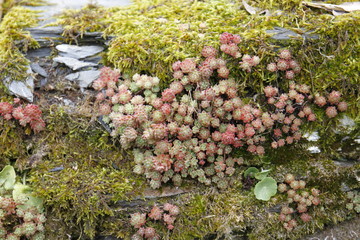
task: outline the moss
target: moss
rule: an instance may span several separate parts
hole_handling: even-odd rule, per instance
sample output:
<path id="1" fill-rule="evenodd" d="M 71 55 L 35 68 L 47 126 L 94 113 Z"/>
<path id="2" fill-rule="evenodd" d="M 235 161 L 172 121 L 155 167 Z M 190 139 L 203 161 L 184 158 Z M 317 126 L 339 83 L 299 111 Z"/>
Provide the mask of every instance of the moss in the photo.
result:
<path id="1" fill-rule="evenodd" d="M 161 79 L 164 86 L 173 80 L 171 66 L 175 61 L 187 58 L 199 58 L 201 49 L 204 45 L 219 46 L 218 38 L 221 33 L 228 32 L 242 35 L 243 41 L 239 46 L 242 54 L 258 55 L 261 59 L 261 64 L 249 74 L 234 68 L 232 72 L 234 78 L 238 80 L 240 84 L 239 90 L 242 96 L 252 96 L 262 91 L 264 85 L 270 84 L 279 86 L 285 89 L 288 84 L 280 75 L 266 72 L 266 65 L 275 59 L 279 48 L 289 48 L 304 70 L 295 81 L 311 85 L 313 92 L 324 94 L 334 89 L 343 91 L 345 100 L 349 102 L 351 116 L 355 119 L 360 108 L 358 87 L 359 79 L 356 75 L 359 70 L 359 42 L 357 38 L 359 31 L 357 27 L 359 20 L 359 13 L 355 12 L 335 17 L 322 10 L 303 6 L 299 0 L 287 1 L 275 1 L 250 2 L 251 5 L 270 11 L 271 15 L 252 15 L 247 12 L 240 2 L 226 1 L 187 1 L 161 0 L 157 1 L 136 1 L 127 7 L 107 9 L 91 6 L 73 12 L 69 11 L 61 16 L 59 21 L 65 28 L 64 34 L 68 35 L 68 31 L 73 32 L 77 36 L 87 30 L 92 31 L 103 31 L 105 36 L 116 37 L 111 41 L 105 62 L 121 70 L 127 76 L 140 72 L 155 75 Z M 279 41 L 273 39 L 265 32 L 275 27 L 281 27 L 289 29 L 300 35 L 291 40 Z M 90 12 L 98 17 L 97 24 L 93 26 L 89 19 Z M 311 33 L 317 37 L 303 39 L 303 33 Z M 201 28 L 200 23 L 206 23 L 206 27 Z"/>
<path id="2" fill-rule="evenodd" d="M 6 165 L 15 160 L 25 155 L 26 151 L 25 144 L 23 140 L 25 134 L 23 129 L 22 129 L 14 122 L 5 120 L 0 116 L 0 160 L 1 158 L 0 165 L 1 169 Z"/>
<path id="3" fill-rule="evenodd" d="M 95 4 L 88 4 L 83 8 L 79 10 L 66 10 L 59 16 L 57 21 L 48 25 L 53 26 L 63 26 L 64 30 L 62 35 L 67 39 L 65 40 L 71 42 L 73 41 L 77 42 L 77 38 L 82 38 L 84 33 L 89 32 L 103 32 L 108 25 L 107 22 L 112 16 L 111 11 Z"/>
<path id="4" fill-rule="evenodd" d="M 30 48 L 34 48 L 38 47 L 38 43 L 31 37 L 29 32 L 24 30 L 26 28 L 35 26 L 37 23 L 37 16 L 35 12 L 20 6 L 15 6 L 10 9 L 1 21 L 0 26 L 0 77 L 2 78 L 9 77 L 15 80 L 21 80 L 25 79 L 27 67 L 29 65 L 29 61 L 25 57 L 22 52 L 26 52 Z"/>
<path id="5" fill-rule="evenodd" d="M 130 193 L 134 193 L 134 187 L 140 189 L 138 180 L 133 178 L 128 165 L 122 155 L 112 143 L 105 141 L 103 131 L 93 126 L 91 131 L 89 121 L 74 114 L 70 115 L 63 110 L 52 108 L 47 118 L 48 128 L 43 133 L 37 144 L 47 146 L 48 152 L 30 172 L 30 181 L 36 193 L 45 200 L 48 211 L 48 217 L 52 225 L 56 223 L 55 219 L 62 219 L 60 224 L 65 224 L 78 231 L 75 235 L 84 234 L 83 238 L 93 238 L 102 218 L 107 215 L 112 216 L 114 213 L 110 206 L 116 201 L 121 200 L 131 199 Z M 48 236 L 55 236 L 59 233 L 48 227 Z M 115 169 L 116 165 L 120 169 Z"/>
<path id="6" fill-rule="evenodd" d="M 210 190 L 196 194 L 187 194 L 175 199 L 181 203 L 182 209 L 182 215 L 177 221 L 173 233 L 164 239 L 202 239 L 206 236 L 212 235 L 218 238 L 223 237 L 227 238 L 235 237 L 249 239 L 298 239 L 314 232 L 329 224 L 335 224 L 348 218 L 350 213 L 343 207 L 346 200 L 346 196 L 341 190 L 341 183 L 352 177 L 348 177 L 348 170 L 340 170 L 334 165 L 333 161 L 321 158 L 313 158 L 309 157 L 299 158 L 295 161 L 289 161 L 281 165 L 273 165 L 271 173 L 274 178 L 279 182 L 283 181 L 283 176 L 287 173 L 296 173 L 298 179 L 305 179 L 308 189 L 315 187 L 321 189 L 321 204 L 313 209 L 310 213 L 314 219 L 310 222 L 305 224 L 300 222 L 300 226 L 290 232 L 286 231 L 282 225 L 278 220 L 278 213 L 279 207 L 286 202 L 285 194 L 279 193 L 268 202 L 260 201 L 256 199 L 251 191 L 247 191 L 237 188 L 230 189 L 225 192 L 216 193 Z"/>
<path id="7" fill-rule="evenodd" d="M 62 15 L 58 23 L 64 26 L 64 35 L 75 41 L 87 31 L 104 31 L 106 36 L 115 35 L 105 61 L 122 70 L 125 76 L 137 72 L 145 72 L 161 77 L 163 86 L 171 81 L 171 63 L 189 57 L 198 57 L 203 45 L 219 46 L 218 35 L 223 32 L 239 33 L 244 39 L 240 47 L 242 53 L 259 55 L 263 62 L 251 73 L 234 71 L 234 78 L 240 82 L 239 91 L 242 97 L 249 97 L 246 102 L 255 94 L 261 92 L 264 85 L 271 84 L 286 88 L 288 84 L 282 77 L 265 71 L 266 64 L 276 59 L 278 48 L 289 48 L 304 68 L 296 82 L 310 84 L 313 90 L 324 94 L 334 89 L 342 91 L 350 106 L 347 114 L 359 124 L 359 79 L 356 74 L 359 70 L 358 12 L 336 17 L 327 14 L 323 11 L 302 6 L 298 0 L 290 1 L 253 1 L 251 5 L 272 11 L 282 10 L 284 14 L 268 16 L 247 14 L 240 2 L 226 1 L 176 1 L 170 0 L 144 1 L 136 0 L 132 6 L 110 10 L 90 5 L 81 10 L 71 10 Z M 129 224 L 129 212 L 136 209 L 118 207 L 115 201 L 130 200 L 132 196 L 139 196 L 145 185 L 144 179 L 133 177 L 131 158 L 119 150 L 118 143 L 95 124 L 95 119 L 90 116 L 68 111 L 51 105 L 44 113 L 48 129 L 35 137 L 28 137 L 25 130 L 18 129 L 14 123 L 0 120 L 0 151 L 1 165 L 18 159 L 19 169 L 29 169 L 30 181 L 38 195 L 44 197 L 48 215 L 47 231 L 49 239 L 65 239 L 67 233 L 82 239 L 92 238 L 96 233 L 115 235 L 127 239 L 135 231 Z M 235 236 L 251 239 L 297 239 L 329 224 L 336 223 L 350 217 L 343 207 L 345 199 L 341 189 L 344 182 L 351 188 L 360 188 L 356 175 L 360 170 L 359 164 L 343 169 L 338 168 L 331 159 L 340 157 L 336 151 L 343 136 L 328 130 L 337 126 L 337 120 L 325 121 L 323 110 L 314 108 L 320 123 L 305 125 L 306 131 L 317 130 L 322 137 L 319 143 L 324 153 L 316 156 L 304 151 L 311 144 L 304 140 L 295 145 L 273 151 L 268 145 L 266 157 L 255 157 L 240 150 L 236 153 L 245 158 L 245 165 L 272 169 L 271 174 L 280 183 L 286 173 L 293 173 L 307 181 L 309 187 L 318 187 L 322 192 L 322 205 L 314 211 L 315 219 L 292 232 L 286 232 L 277 219 L 276 206 L 285 202 L 285 197 L 278 195 L 268 202 L 257 201 L 252 192 L 242 189 L 241 184 L 237 184 L 225 192 L 218 192 L 210 187 L 200 191 L 203 186 L 196 186 L 198 190 L 162 201 L 173 201 L 181 206 L 182 214 L 177 220 L 174 231 L 168 231 L 162 224 L 152 224 L 165 239 L 200 239 L 211 236 L 227 238 Z M 0 26 L 0 61 L 5 64 L 0 74 L 20 79 L 27 62 L 21 52 L 37 45 L 23 29 L 36 23 L 35 13 L 19 7 L 6 9 L 6 14 Z M 296 38 L 288 41 L 274 41 L 265 31 L 276 26 L 287 28 L 299 33 L 313 30 L 319 39 Z M 45 145 L 48 152 L 33 166 L 28 166 L 29 154 Z M 242 167 L 237 172 L 234 181 L 241 182 Z M 358 126 L 350 133 L 350 137 L 358 137 Z M 180 31 L 181 24 L 190 24 L 189 30 Z M 201 22 L 206 22 L 207 28 L 199 28 Z M 32 147 L 26 148 L 28 141 L 32 142 Z M 2 100 L 9 99 L 1 92 Z M 64 169 L 55 171 L 58 166 Z M 20 40 L 23 45 L 17 45 Z"/>

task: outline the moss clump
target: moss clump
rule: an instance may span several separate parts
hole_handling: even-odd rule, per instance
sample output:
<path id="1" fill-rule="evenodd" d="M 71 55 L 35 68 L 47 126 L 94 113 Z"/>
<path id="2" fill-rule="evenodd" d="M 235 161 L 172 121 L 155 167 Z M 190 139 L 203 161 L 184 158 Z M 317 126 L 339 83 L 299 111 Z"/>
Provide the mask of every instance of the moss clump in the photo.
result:
<path id="1" fill-rule="evenodd" d="M 25 79 L 27 67 L 29 65 L 29 61 L 25 57 L 22 52 L 26 51 L 30 48 L 34 48 L 38 47 L 38 43 L 31 37 L 29 32 L 24 30 L 26 28 L 35 26 L 38 22 L 36 13 L 35 12 L 20 6 L 15 6 L 9 10 L 0 23 L 0 78 L 9 77 L 14 80 L 21 80 Z"/>
<path id="2" fill-rule="evenodd" d="M 26 149 L 25 144 L 23 140 L 25 134 L 23 130 L 18 126 L 14 122 L 5 120 L 0 116 L 0 157 L 1 161 L 0 164 L 0 168 L 1 168 L 13 161 L 25 155 Z"/>
<path id="3" fill-rule="evenodd" d="M 219 34 L 226 31 L 236 33 L 239 31 L 240 24 L 246 18 L 246 14 L 238 14 L 239 3 L 234 3 L 230 1 L 172 1 L 136 1 L 131 5 L 116 12 L 113 16 L 112 24 L 106 29 L 105 34 L 118 36 L 111 43 L 108 56 L 111 63 L 116 67 L 124 71 L 133 73 L 143 71 L 153 74 L 164 80 L 170 80 L 168 75 L 172 63 L 187 57 L 195 57 L 201 50 L 202 46 L 207 45 L 217 46 Z"/>
<path id="4" fill-rule="evenodd" d="M 48 129 L 41 133 L 43 137 L 38 141 L 38 146 L 46 145 L 47 153 L 30 172 L 30 181 L 35 192 L 44 199 L 49 214 L 49 218 L 52 225 L 56 223 L 56 219 L 60 219 L 64 222 L 59 224 L 59 228 L 63 224 L 68 225 L 70 229 L 77 229 L 75 235 L 84 233 L 87 238 L 93 238 L 100 223 L 102 217 L 114 215 L 110 205 L 116 201 L 130 199 L 128 193 L 133 192 L 133 187 L 138 187 L 139 180 L 131 177 L 131 171 L 127 171 L 127 164 L 121 154 L 112 144 L 105 141 L 106 137 L 101 130 L 92 125 L 90 130 L 89 119 L 80 118 L 77 114 L 69 114 L 61 109 L 51 107 L 47 117 Z M 48 230 L 48 236 L 54 236 L 53 240 L 62 238 L 52 226 Z M 115 169 L 117 165 L 119 170 Z"/>
<path id="5" fill-rule="evenodd" d="M 66 40 L 71 42 L 73 41 L 77 42 L 77 38 L 82 38 L 84 33 L 89 32 L 103 32 L 108 25 L 107 22 L 112 16 L 111 11 L 95 4 L 88 4 L 83 8 L 79 10 L 67 10 L 63 12 L 55 23 L 49 24 L 52 26 L 56 26 L 61 25 L 64 29 L 62 36 L 66 37 Z"/>

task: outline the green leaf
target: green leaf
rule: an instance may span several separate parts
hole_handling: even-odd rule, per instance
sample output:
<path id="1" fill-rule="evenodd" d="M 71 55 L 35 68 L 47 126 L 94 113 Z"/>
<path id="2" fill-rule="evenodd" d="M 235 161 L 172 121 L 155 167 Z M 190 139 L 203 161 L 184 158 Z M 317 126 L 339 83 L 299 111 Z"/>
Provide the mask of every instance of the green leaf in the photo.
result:
<path id="1" fill-rule="evenodd" d="M 17 202 L 23 202 L 22 206 L 26 209 L 30 207 L 34 207 L 38 209 L 41 213 L 43 206 L 43 200 L 40 198 L 33 196 L 32 191 L 32 189 L 28 186 L 20 183 L 16 183 L 14 186 L 13 195 L 14 200 Z"/>
<path id="2" fill-rule="evenodd" d="M 6 190 L 10 190 L 13 189 L 15 182 L 16 178 L 16 174 L 14 169 L 12 166 L 8 165 L 3 168 L 3 169 L 0 173 L 0 187 L 2 187 Z"/>
<path id="3" fill-rule="evenodd" d="M 248 168 L 246 171 L 245 169 L 244 176 L 244 177 L 248 177 L 248 176 L 252 178 L 254 178 L 255 174 L 259 172 L 259 171 L 258 169 L 254 167 L 252 167 Z"/>
<path id="4" fill-rule="evenodd" d="M 256 198 L 260 200 L 267 201 L 273 196 L 276 194 L 277 190 L 277 183 L 273 178 L 269 177 L 265 177 L 265 178 L 256 184 L 255 187 L 254 191 Z"/>
<path id="5" fill-rule="evenodd" d="M 254 177 L 258 180 L 263 180 L 266 176 L 267 178 L 268 173 L 272 170 L 270 169 L 266 170 L 263 170 L 260 172 L 255 173 Z"/>

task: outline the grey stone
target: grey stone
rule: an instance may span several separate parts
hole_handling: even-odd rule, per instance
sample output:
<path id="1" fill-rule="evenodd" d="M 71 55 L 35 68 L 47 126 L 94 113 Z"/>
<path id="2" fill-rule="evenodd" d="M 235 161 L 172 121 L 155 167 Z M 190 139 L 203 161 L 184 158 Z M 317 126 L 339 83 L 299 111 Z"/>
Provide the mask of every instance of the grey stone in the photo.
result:
<path id="1" fill-rule="evenodd" d="M 266 30 L 266 33 L 270 34 L 274 34 L 271 38 L 275 39 L 276 40 L 289 40 L 293 38 L 297 38 L 314 39 L 318 39 L 319 37 L 318 35 L 312 34 L 308 32 L 306 32 L 303 34 L 302 35 L 295 32 L 291 30 L 285 28 L 279 27 L 274 27 L 274 29 L 272 30 Z M 304 31 L 306 30 L 302 29 L 300 30 Z"/>
<path id="2" fill-rule="evenodd" d="M 65 79 L 72 81 L 76 81 L 81 88 L 85 88 L 89 87 L 92 83 L 94 81 L 99 78 L 100 75 L 100 71 L 96 70 L 90 70 L 86 71 L 83 71 L 70 74 L 65 77 Z"/>
<path id="3" fill-rule="evenodd" d="M 307 139 L 309 141 L 317 141 L 321 138 L 320 137 L 317 131 L 315 131 L 311 133 L 305 133 L 303 137 Z"/>
<path id="4" fill-rule="evenodd" d="M 40 80 L 40 87 L 43 87 L 47 84 L 48 80 L 47 78 L 44 78 Z"/>
<path id="5" fill-rule="evenodd" d="M 353 129 L 355 126 L 356 125 L 354 120 L 349 117 L 346 115 L 344 115 L 340 120 L 339 118 L 340 127 L 342 127 L 346 129 Z"/>
<path id="6" fill-rule="evenodd" d="M 63 57 L 68 57 L 73 58 L 80 59 L 95 55 L 103 51 L 104 49 L 103 47 L 99 46 L 80 46 L 65 44 L 61 44 L 56 46 L 56 49 L 60 52 L 59 55 Z"/>
<path id="7" fill-rule="evenodd" d="M 6 78 L 4 81 L 5 86 L 9 89 L 10 92 L 18 97 L 28 100 L 29 102 L 33 102 L 34 79 L 32 75 L 33 73 L 29 65 L 27 71 L 28 76 L 24 83 L 24 81 L 11 80 L 10 78 Z"/>
<path id="8" fill-rule="evenodd" d="M 307 150 L 311 153 L 320 153 L 321 151 L 319 147 L 317 146 L 310 146 Z"/>
<path id="9" fill-rule="evenodd" d="M 63 99 L 63 101 L 66 107 L 67 106 L 75 106 L 74 102 L 68 99 Z"/>
<path id="10" fill-rule="evenodd" d="M 62 63 L 69 67 L 70 68 L 75 71 L 76 70 L 86 67 L 97 66 L 97 64 L 88 62 L 81 61 L 77 59 L 73 58 L 65 57 L 57 57 L 52 60 L 55 62 Z"/>
<path id="11" fill-rule="evenodd" d="M 43 48 L 34 49 L 30 49 L 27 53 L 26 57 L 29 58 L 42 58 L 50 56 L 51 52 L 51 49 L 50 48 L 42 47 Z"/>
<path id="12" fill-rule="evenodd" d="M 36 62 L 32 63 L 31 62 L 30 66 L 33 71 L 44 77 L 48 77 L 48 75 L 46 71 Z"/>

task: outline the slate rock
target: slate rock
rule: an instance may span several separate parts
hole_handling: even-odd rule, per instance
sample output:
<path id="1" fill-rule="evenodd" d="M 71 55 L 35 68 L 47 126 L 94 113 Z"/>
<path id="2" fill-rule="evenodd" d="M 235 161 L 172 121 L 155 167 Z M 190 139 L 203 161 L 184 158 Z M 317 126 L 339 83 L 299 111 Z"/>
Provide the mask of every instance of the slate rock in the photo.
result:
<path id="1" fill-rule="evenodd" d="M 74 81 L 78 83 L 80 87 L 81 88 L 85 88 L 89 87 L 92 83 L 94 81 L 99 78 L 100 74 L 100 71 L 96 70 L 90 70 L 86 71 L 82 71 L 70 74 L 64 78 L 70 81 Z"/>
<path id="2" fill-rule="evenodd" d="M 28 100 L 29 102 L 33 102 L 34 98 L 33 94 L 34 86 L 34 79 L 32 75 L 33 73 L 29 65 L 27 71 L 28 76 L 25 81 L 11 80 L 10 78 L 6 78 L 4 81 L 5 86 L 9 89 L 10 93 L 18 97 Z"/>
<path id="3" fill-rule="evenodd" d="M 48 75 L 46 71 L 36 62 L 32 63 L 31 62 L 30 66 L 33 71 L 46 78 L 47 76 L 48 78 Z"/>
<path id="4" fill-rule="evenodd" d="M 295 32 L 291 30 L 285 28 L 279 27 L 274 27 L 274 29 L 270 30 L 266 30 L 266 33 L 271 34 L 275 34 L 270 38 L 272 38 L 276 40 L 289 40 L 293 38 L 299 38 L 299 37 L 307 39 L 317 39 L 320 37 L 317 35 L 306 32 L 303 34 L 302 35 Z M 305 29 L 300 29 L 303 30 Z"/>
<path id="5" fill-rule="evenodd" d="M 52 60 L 55 62 L 62 63 L 69 67 L 70 68 L 75 71 L 76 70 L 86 67 L 96 66 L 99 65 L 94 63 L 81 61 L 79 60 L 74 58 L 64 57 L 56 57 Z"/>
<path id="6" fill-rule="evenodd" d="M 63 57 L 69 57 L 77 59 L 80 59 L 95 55 L 103 51 L 104 49 L 103 47 L 99 46 L 80 46 L 65 44 L 59 44 L 61 45 L 57 45 L 56 48 L 59 52 L 59 55 Z"/>
<path id="7" fill-rule="evenodd" d="M 31 49 L 27 52 L 26 57 L 29 58 L 42 58 L 47 57 L 51 55 L 51 51 L 53 51 L 49 48 L 43 47 L 36 49 Z"/>

